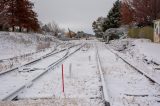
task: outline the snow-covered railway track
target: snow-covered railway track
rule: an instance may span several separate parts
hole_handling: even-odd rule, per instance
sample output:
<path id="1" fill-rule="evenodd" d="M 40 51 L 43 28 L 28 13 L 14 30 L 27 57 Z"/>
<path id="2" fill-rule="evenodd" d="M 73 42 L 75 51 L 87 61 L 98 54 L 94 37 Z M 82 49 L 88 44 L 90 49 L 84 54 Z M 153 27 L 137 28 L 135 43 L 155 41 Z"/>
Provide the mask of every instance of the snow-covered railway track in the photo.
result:
<path id="1" fill-rule="evenodd" d="M 53 51 L 52 50 L 49 54 L 48 52 L 47 54 L 40 57 L 31 61 L 26 63 L 19 66 L 16 66 L 8 70 L 0 72 L 0 76 L 2 76 L 3 75 L 11 72 L 17 70 L 21 67 L 29 65 L 39 61 L 43 59 L 48 58 L 48 57 L 56 54 L 64 51 L 68 49 L 69 48 L 71 48 L 77 45 L 73 45 L 71 46 L 70 46 L 59 51 L 58 52 L 56 47 Z M 68 45 L 67 43 L 66 45 Z M 59 44 L 58 46 L 60 46 Z"/>
<path id="2" fill-rule="evenodd" d="M 32 86 L 36 80 L 40 78 L 46 73 L 52 69 L 61 62 L 76 52 L 82 48 L 85 44 L 81 45 L 79 45 L 72 47 L 71 47 L 62 52 L 52 56 L 46 61 L 44 61 L 39 64 L 33 64 L 32 68 L 33 67 L 40 66 L 44 64 L 44 66 L 46 68 L 41 68 L 37 70 L 34 72 L 30 72 L 32 73 L 32 75 L 28 75 L 28 77 L 26 78 L 20 78 L 25 76 L 18 75 L 20 76 L 12 76 L 12 75 L 10 76 L 15 78 L 13 78 L 15 83 L 15 85 L 12 82 L 13 81 L 7 81 L 6 80 L 6 85 L 8 85 L 7 82 L 10 82 L 10 84 L 13 84 L 12 87 L 12 88 L 9 86 L 3 86 L 3 88 L 1 87 L 0 93 L 1 97 L 0 95 L 0 100 L 4 101 L 11 100 L 12 100 L 17 97 L 19 93 L 20 93 L 25 89 L 28 87 Z M 3 79 L 0 78 L 3 83 L 2 79 L 3 80 L 9 79 L 7 77 Z M 18 84 L 15 81 L 17 81 L 20 80 Z M 52 61 L 52 59 L 55 59 L 55 61 Z M 44 62 L 45 63 L 47 64 L 45 66 Z M 5 83 L 3 84 L 4 85 L 5 85 Z M 37 71 L 39 72 L 35 72 Z"/>
<path id="3" fill-rule="evenodd" d="M 154 77 L 152 74 L 153 73 L 149 73 L 152 72 L 150 69 L 144 66 L 145 67 L 140 66 L 139 64 L 132 60 L 128 58 L 123 55 L 118 53 L 110 48 L 106 46 L 105 46 L 108 50 L 114 54 L 119 58 L 122 60 L 131 67 L 135 70 L 139 72 L 139 73 L 143 75 L 147 78 L 154 83 L 158 83 L 156 84 L 160 85 L 160 77 L 159 79 Z"/>
<path id="4" fill-rule="evenodd" d="M 102 65 L 100 59 L 101 61 L 99 54 L 97 46 L 96 47 L 96 54 L 97 66 L 100 73 L 100 77 L 102 84 L 102 90 L 104 102 L 105 106 L 110 106 L 109 99 L 109 97 L 107 87 L 105 82 L 105 78 L 104 78 Z"/>
<path id="5" fill-rule="evenodd" d="M 159 106 L 159 102 L 160 100 L 159 96 L 160 92 L 160 88 L 159 84 L 155 83 L 154 83 L 148 79 L 145 75 L 141 73 L 141 74 L 136 70 L 125 62 L 123 60 L 113 53 L 115 51 L 113 50 L 112 52 L 106 48 L 106 45 L 102 43 L 100 43 L 98 47 L 98 50 L 101 63 L 103 71 L 105 85 L 106 83 L 107 87 L 106 89 L 107 89 L 109 97 L 109 102 L 111 106 Z"/>

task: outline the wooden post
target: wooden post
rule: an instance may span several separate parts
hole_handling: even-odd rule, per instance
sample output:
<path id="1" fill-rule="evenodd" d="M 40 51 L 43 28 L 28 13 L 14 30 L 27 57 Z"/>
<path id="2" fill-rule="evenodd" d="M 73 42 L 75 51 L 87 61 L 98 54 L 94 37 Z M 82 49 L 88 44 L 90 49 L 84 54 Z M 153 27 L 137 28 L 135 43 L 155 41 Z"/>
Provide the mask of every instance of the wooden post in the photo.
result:
<path id="1" fill-rule="evenodd" d="M 62 63 L 62 91 L 64 94 L 64 67 Z"/>
<path id="2" fill-rule="evenodd" d="M 89 63 L 91 60 L 91 56 L 89 56 Z"/>
<path id="3" fill-rule="evenodd" d="M 70 62 L 69 67 L 69 76 L 71 79 L 72 73 L 72 64 Z"/>

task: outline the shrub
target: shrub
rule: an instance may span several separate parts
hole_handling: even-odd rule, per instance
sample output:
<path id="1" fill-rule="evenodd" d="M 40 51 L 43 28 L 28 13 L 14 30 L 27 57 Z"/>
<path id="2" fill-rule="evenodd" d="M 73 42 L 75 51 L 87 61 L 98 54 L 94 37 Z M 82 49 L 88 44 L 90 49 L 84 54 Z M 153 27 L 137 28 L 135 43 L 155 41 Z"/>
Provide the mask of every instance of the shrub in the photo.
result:
<path id="1" fill-rule="evenodd" d="M 154 31 L 152 27 L 147 27 L 149 26 L 141 28 L 140 32 L 139 33 L 139 37 L 142 38 L 151 39 L 149 40 L 153 41 L 154 35 Z"/>
<path id="2" fill-rule="evenodd" d="M 131 28 L 130 30 L 129 28 L 128 35 L 129 37 L 134 38 L 139 38 L 139 35 L 138 37 L 140 29 L 138 28 Z"/>
<path id="3" fill-rule="evenodd" d="M 153 41 L 154 33 L 154 31 L 152 27 L 146 26 L 147 27 L 139 28 L 133 28 L 129 29 L 128 36 L 132 38 L 144 38 L 149 39 Z"/>
<path id="4" fill-rule="evenodd" d="M 45 49 L 50 47 L 50 42 L 39 42 L 37 46 L 37 51 Z"/>

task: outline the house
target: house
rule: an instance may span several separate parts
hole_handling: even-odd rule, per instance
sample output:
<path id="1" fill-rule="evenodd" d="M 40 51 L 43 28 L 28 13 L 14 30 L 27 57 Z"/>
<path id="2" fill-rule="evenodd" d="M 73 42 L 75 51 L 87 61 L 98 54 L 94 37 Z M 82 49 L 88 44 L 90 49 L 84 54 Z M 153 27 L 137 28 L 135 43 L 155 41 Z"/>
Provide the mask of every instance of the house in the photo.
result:
<path id="1" fill-rule="evenodd" d="M 155 20 L 154 23 L 154 42 L 159 43 L 160 43 L 160 18 L 159 20 Z"/>

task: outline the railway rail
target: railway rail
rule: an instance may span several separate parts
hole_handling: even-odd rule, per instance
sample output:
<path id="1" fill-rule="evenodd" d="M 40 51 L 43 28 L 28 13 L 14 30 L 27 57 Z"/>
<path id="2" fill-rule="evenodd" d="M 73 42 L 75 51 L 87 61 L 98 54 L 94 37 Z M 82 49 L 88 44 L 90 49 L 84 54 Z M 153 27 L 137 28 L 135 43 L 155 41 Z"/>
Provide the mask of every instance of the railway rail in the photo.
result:
<path id="1" fill-rule="evenodd" d="M 100 77 L 102 84 L 102 90 L 104 102 L 105 106 L 110 106 L 109 100 L 110 102 L 109 97 L 107 86 L 105 82 L 105 79 L 103 73 L 103 68 L 102 67 L 100 58 L 97 46 L 96 47 L 96 57 L 98 69 L 100 73 Z"/>

